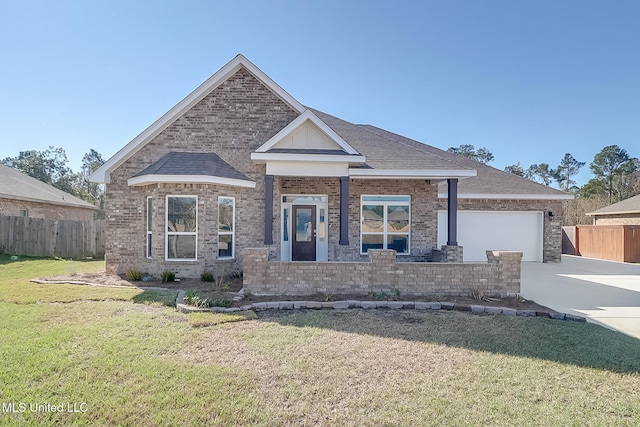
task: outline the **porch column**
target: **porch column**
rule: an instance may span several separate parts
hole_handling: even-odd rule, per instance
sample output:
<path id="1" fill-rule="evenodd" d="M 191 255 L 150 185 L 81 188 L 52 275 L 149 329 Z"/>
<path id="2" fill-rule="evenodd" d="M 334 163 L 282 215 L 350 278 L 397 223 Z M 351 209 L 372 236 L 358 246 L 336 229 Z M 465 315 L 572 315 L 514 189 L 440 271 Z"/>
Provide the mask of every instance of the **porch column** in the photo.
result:
<path id="1" fill-rule="evenodd" d="M 348 232 L 349 210 L 349 176 L 340 177 L 340 234 L 339 245 L 349 245 Z"/>
<path id="2" fill-rule="evenodd" d="M 273 243 L 272 228 L 273 230 L 273 195 L 274 175 L 265 175 L 264 203 L 264 245 L 272 245 Z"/>
<path id="3" fill-rule="evenodd" d="M 457 237 L 457 189 L 458 179 L 447 179 L 448 189 L 448 202 L 447 206 L 448 210 L 448 237 L 447 246 L 458 246 Z"/>

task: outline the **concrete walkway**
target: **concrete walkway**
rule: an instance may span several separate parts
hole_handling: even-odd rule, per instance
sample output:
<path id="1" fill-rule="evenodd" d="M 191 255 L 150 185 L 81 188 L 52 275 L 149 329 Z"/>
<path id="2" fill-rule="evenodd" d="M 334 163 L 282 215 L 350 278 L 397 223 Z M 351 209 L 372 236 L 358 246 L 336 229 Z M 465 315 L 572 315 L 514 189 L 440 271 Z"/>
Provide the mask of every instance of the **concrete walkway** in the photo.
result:
<path id="1" fill-rule="evenodd" d="M 526 262 L 522 264 L 522 274 L 521 293 L 524 298 L 529 299 L 560 312 L 585 316 L 589 322 L 597 323 L 640 339 L 640 265 L 599 260 L 566 255 L 562 255 L 562 263 L 540 263 Z"/>

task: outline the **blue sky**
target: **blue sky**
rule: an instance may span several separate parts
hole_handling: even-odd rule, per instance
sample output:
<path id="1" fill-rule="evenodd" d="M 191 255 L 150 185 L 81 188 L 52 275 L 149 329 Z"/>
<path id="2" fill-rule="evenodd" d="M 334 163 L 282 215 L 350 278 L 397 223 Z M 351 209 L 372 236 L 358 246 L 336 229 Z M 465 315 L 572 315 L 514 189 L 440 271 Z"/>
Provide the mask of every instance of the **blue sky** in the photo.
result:
<path id="1" fill-rule="evenodd" d="M 588 164 L 605 145 L 617 144 L 634 157 L 640 157 L 640 11 L 639 1 L 541 0 L 531 1 L 473 0 L 433 1 L 143 1 L 0 1 L 0 158 L 17 155 L 23 149 L 45 150 L 49 145 L 65 148 L 73 170 L 79 171 L 82 155 L 92 147 L 108 158 L 240 52 L 302 103 L 356 123 L 369 123 L 444 149 L 466 143 L 488 148 L 496 156 L 491 165 L 500 169 L 519 161 L 525 166 L 543 162 L 555 167 L 566 152 L 587 163 L 578 178 L 580 185 L 590 178 Z"/>

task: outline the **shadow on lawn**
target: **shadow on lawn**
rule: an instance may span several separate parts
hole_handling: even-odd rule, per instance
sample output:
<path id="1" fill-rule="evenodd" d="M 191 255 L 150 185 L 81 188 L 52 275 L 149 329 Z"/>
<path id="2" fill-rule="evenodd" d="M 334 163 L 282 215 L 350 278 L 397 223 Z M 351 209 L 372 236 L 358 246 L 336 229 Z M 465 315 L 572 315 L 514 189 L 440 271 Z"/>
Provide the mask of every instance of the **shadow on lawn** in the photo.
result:
<path id="1" fill-rule="evenodd" d="M 424 312 L 410 311 L 378 310 L 318 311 L 298 312 L 284 317 L 270 312 L 260 312 L 261 320 L 304 328 L 311 327 L 350 333 L 444 345 L 478 351 L 540 359 L 586 367 L 608 370 L 617 373 L 640 373 L 640 340 L 605 328 L 598 325 L 538 318 L 525 318 L 502 316 L 482 316 L 456 312 L 442 311 Z"/>

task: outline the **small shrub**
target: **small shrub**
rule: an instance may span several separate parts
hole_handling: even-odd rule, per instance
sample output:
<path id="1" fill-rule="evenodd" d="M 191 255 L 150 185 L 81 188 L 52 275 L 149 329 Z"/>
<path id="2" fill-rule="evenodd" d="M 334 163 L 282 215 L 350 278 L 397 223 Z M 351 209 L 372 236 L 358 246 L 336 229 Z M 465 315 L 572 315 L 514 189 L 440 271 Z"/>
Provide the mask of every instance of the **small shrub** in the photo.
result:
<path id="1" fill-rule="evenodd" d="M 206 282 L 212 282 L 214 281 L 214 277 L 213 273 L 208 271 L 204 271 L 201 275 L 200 277 L 201 281 Z"/>
<path id="2" fill-rule="evenodd" d="M 374 297 L 379 300 L 384 300 L 388 299 L 390 295 L 387 291 L 383 290 L 379 291 L 381 292 L 375 293 L 373 295 Z"/>
<path id="3" fill-rule="evenodd" d="M 140 271 L 131 269 L 127 271 L 126 274 L 127 279 L 136 281 L 140 281 L 142 278 L 142 274 Z"/>
<path id="4" fill-rule="evenodd" d="M 210 302 L 210 306 L 219 307 L 227 307 L 225 308 L 231 307 L 232 303 L 232 300 L 228 298 L 217 298 L 211 301 Z"/>
<path id="5" fill-rule="evenodd" d="M 166 283 L 175 281 L 175 273 L 172 272 L 167 270 L 167 271 L 162 272 L 161 276 L 162 278 L 162 283 Z"/>
<path id="6" fill-rule="evenodd" d="M 201 297 L 195 289 L 190 289 L 185 292 L 184 303 L 195 307 L 202 308 L 208 308 L 212 305 L 209 300 Z"/>
<path id="7" fill-rule="evenodd" d="M 394 298 L 395 300 L 399 300 L 401 297 L 401 293 L 399 289 L 397 288 L 395 288 L 394 293 Z"/>

